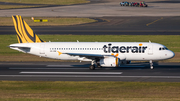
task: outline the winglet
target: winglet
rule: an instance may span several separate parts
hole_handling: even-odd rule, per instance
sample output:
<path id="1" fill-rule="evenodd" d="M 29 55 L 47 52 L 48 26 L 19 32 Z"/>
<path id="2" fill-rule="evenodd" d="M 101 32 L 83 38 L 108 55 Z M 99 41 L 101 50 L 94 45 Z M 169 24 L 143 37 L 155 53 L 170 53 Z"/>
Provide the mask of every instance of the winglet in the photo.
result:
<path id="1" fill-rule="evenodd" d="M 15 29 L 17 33 L 17 38 L 19 43 L 34 43 L 45 42 L 39 38 L 33 31 L 29 26 L 23 19 L 20 15 L 15 15 L 17 16 L 12 16 L 12 17 L 14 24 Z"/>

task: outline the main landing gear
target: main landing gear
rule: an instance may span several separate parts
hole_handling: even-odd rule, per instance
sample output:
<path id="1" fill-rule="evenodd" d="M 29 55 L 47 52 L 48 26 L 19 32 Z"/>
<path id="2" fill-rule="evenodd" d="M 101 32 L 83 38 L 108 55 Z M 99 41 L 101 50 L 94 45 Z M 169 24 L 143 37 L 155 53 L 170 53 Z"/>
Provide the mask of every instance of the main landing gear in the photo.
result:
<path id="1" fill-rule="evenodd" d="M 150 68 L 153 69 L 153 64 L 152 60 L 149 61 L 150 65 Z"/>
<path id="2" fill-rule="evenodd" d="M 95 65 L 90 65 L 89 69 L 91 70 L 95 70 Z"/>
<path id="3" fill-rule="evenodd" d="M 91 64 L 89 68 L 91 70 L 95 70 L 96 67 L 101 68 L 102 68 L 102 67 L 99 62 L 99 60 L 92 60 Z"/>

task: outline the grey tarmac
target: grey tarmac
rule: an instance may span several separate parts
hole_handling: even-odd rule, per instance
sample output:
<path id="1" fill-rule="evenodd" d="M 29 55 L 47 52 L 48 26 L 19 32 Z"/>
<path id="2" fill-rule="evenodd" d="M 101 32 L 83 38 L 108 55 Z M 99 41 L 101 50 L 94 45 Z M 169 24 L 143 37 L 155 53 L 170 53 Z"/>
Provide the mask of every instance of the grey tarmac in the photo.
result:
<path id="1" fill-rule="evenodd" d="M 25 62 L 7 62 L 5 63 L 0 63 L 0 80 L 4 80 L 23 81 L 126 81 L 147 82 L 180 82 L 180 63 L 159 63 L 155 62 L 154 64 L 154 68 L 152 71 L 149 67 L 149 63 L 143 62 L 145 63 L 134 63 L 126 65 L 122 65 L 122 66 L 118 68 L 117 67 L 111 68 L 113 67 L 105 68 L 97 68 L 94 70 L 89 70 L 89 67 L 90 63 L 88 62 L 84 62 L 80 63 L 76 62 Z"/>
<path id="2" fill-rule="evenodd" d="M 41 16 L 50 17 L 54 16 L 59 17 L 101 17 L 118 16 L 116 17 L 123 16 L 180 16 L 180 13 L 176 13 L 180 11 L 180 8 L 179 3 L 166 3 L 160 2 L 158 3 L 154 2 L 150 2 L 155 0 L 148 0 L 148 6 L 147 8 L 139 7 L 123 7 L 118 4 L 123 0 L 108 0 L 109 2 L 92 3 L 88 4 L 80 5 L 59 6 L 53 7 L 35 8 L 19 9 L 0 10 L 0 16 L 3 17 L 10 17 L 13 15 L 20 15 L 28 17 L 34 17 Z M 106 0 L 99 0 L 102 1 L 108 1 Z"/>
<path id="3" fill-rule="evenodd" d="M 180 28 L 179 30 L 180 22 L 180 16 L 170 16 L 168 17 L 107 17 L 97 18 L 99 19 L 103 19 L 100 21 L 95 23 L 83 24 L 79 25 L 63 26 L 31 26 L 35 33 L 44 35 L 48 34 L 49 35 L 55 35 L 53 34 L 62 35 L 180 35 Z M 17 35 L 13 26 L 0 26 L 0 35 Z"/>

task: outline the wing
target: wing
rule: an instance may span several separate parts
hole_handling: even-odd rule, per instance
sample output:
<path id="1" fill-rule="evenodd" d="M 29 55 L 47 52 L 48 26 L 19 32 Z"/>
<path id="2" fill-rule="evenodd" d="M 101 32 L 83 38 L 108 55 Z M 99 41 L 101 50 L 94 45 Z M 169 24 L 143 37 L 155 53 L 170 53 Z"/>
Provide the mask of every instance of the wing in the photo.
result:
<path id="1" fill-rule="evenodd" d="M 64 53 L 62 54 L 67 54 L 73 56 L 85 57 L 89 59 L 102 58 L 103 58 L 107 56 L 114 56 L 112 55 L 108 55 L 100 54 L 96 54 L 82 53 Z"/>

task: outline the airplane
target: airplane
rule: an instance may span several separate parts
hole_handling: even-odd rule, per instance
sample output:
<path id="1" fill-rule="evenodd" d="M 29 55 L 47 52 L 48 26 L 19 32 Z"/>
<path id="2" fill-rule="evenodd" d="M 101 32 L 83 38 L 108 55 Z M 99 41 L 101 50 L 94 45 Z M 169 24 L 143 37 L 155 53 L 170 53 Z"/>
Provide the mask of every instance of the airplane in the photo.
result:
<path id="1" fill-rule="evenodd" d="M 150 68 L 153 69 L 153 61 L 163 60 L 172 58 L 176 55 L 172 51 L 167 49 L 167 47 L 163 45 L 158 43 L 146 42 L 78 42 L 80 41 L 74 42 L 46 42 L 40 39 L 23 19 L 20 15 L 15 15 L 17 16 L 12 16 L 12 17 L 14 24 L 15 29 L 17 34 L 17 38 L 19 43 L 9 45 L 10 48 L 18 51 L 35 55 L 42 57 L 43 57 L 62 60 L 73 60 L 86 61 L 90 61 L 91 63 L 90 68 L 88 69 L 93 70 L 97 67 L 120 67 L 122 63 L 123 64 L 130 64 L 132 60 L 133 61 L 149 61 L 150 65 Z"/>

